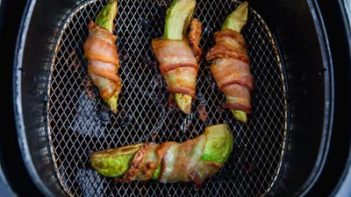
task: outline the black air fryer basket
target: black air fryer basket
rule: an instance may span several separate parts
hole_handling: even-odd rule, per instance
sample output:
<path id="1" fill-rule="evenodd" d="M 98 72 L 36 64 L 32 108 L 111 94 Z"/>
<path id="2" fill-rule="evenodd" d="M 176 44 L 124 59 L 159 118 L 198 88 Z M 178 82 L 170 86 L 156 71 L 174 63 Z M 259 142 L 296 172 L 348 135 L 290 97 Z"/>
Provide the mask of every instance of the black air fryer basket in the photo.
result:
<path id="1" fill-rule="evenodd" d="M 94 18 L 107 0 L 28 1 L 17 48 L 15 75 L 15 88 L 17 128 L 22 152 L 27 169 L 35 183 L 46 196 L 189 196 L 295 196 L 305 194 L 317 179 L 324 164 L 329 143 L 333 113 L 333 73 L 325 30 L 317 5 L 314 0 L 283 1 L 279 0 L 264 1 L 250 0 L 249 21 L 242 33 L 247 41 L 251 63 L 251 71 L 256 82 L 252 101 L 253 111 L 247 124 L 236 122 L 228 111 L 221 108 L 224 97 L 217 89 L 204 56 L 200 62 L 196 99 L 193 105 L 193 113 L 187 116 L 170 106 L 167 100 L 166 88 L 150 46 L 152 39 L 162 36 L 165 12 L 171 0 L 118 0 L 118 14 L 115 24 L 121 63 L 120 74 L 124 84 L 119 101 L 119 110 L 117 114 L 110 113 L 98 95 L 97 90 L 90 85 L 86 61 L 83 56 L 83 43 L 87 36 L 87 23 Z M 187 183 L 164 184 L 152 181 L 145 182 L 117 183 L 94 172 L 87 163 L 90 152 L 142 142 L 184 141 L 201 134 L 206 126 L 225 122 L 229 124 L 235 140 L 233 153 L 219 173 L 209 179 L 199 188 Z M 198 0 L 194 16 L 203 22 L 204 30 L 201 45 L 205 54 L 214 43 L 213 33 L 218 31 L 225 17 L 240 3 L 233 0 Z M 205 107 L 208 113 L 208 120 L 200 121 L 199 107 Z"/>

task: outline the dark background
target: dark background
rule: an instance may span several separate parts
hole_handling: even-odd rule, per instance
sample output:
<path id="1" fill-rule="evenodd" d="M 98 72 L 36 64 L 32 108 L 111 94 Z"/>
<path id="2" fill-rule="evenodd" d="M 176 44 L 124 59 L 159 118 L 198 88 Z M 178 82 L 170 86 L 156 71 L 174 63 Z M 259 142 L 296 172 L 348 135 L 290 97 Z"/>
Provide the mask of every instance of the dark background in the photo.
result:
<path id="1" fill-rule="evenodd" d="M 324 0 L 320 0 L 319 3 L 329 38 L 330 48 L 333 58 L 335 82 L 335 105 L 333 133 L 332 134 L 330 149 L 328 154 L 327 161 L 319 180 L 310 192 L 309 196 L 324 196 L 332 193 L 334 195 L 336 191 L 333 191 L 338 184 L 339 179 L 343 179 L 343 174 L 346 166 L 350 167 L 350 157 L 351 123 L 350 114 L 351 109 L 350 105 L 351 97 L 351 64 L 350 60 L 351 56 L 350 41 L 351 37 L 350 26 L 346 29 L 344 19 L 348 17 L 344 15 L 347 10 L 351 13 L 350 7 L 348 8 L 338 6 L 338 4 L 342 5 L 347 3 L 350 4 L 348 0 L 332 1 Z M 350 187 L 351 187 L 351 183 L 343 183 Z M 349 18 L 349 26 L 351 18 Z"/>
<path id="2" fill-rule="evenodd" d="M 0 151 L 0 165 L 9 184 L 12 188 L 14 192 L 21 196 L 42 196 L 31 181 L 28 174 L 25 169 L 18 144 L 13 113 L 13 106 L 12 83 L 13 63 L 16 39 L 17 39 L 17 32 L 19 28 L 22 15 L 26 1 L 22 0 L 10 1 L 12 0 L 0 0 L 0 53 L 1 95 L 1 108 Z M 0 186 L 0 196 L 7 196 L 4 188 Z"/>

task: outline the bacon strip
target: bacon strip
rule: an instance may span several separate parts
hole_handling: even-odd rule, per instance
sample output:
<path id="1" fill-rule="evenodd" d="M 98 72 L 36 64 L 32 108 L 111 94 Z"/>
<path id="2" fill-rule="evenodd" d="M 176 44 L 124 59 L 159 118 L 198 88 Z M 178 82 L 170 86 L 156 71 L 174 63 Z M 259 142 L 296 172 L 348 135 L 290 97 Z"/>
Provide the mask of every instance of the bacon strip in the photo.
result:
<path id="1" fill-rule="evenodd" d="M 163 183 L 182 182 L 193 182 L 197 185 L 200 185 L 204 180 L 217 172 L 223 165 L 223 164 L 207 161 L 202 161 L 201 158 L 202 157 L 207 139 L 207 135 L 200 135 L 200 136 L 182 143 L 170 142 L 165 142 L 159 145 L 151 143 L 143 145 L 135 155 L 126 174 L 121 178 L 114 178 L 118 182 L 127 182 L 135 180 L 149 180 L 152 178 L 152 174 L 158 166 L 162 166 L 158 180 Z"/>
<path id="2" fill-rule="evenodd" d="M 124 182 L 122 181 L 143 180 L 148 180 L 152 178 L 152 174 L 159 164 L 160 163 L 160 159 L 156 152 L 160 145 L 151 143 L 145 145 L 137 152 L 132 161 L 130 167 L 128 171 L 123 178 L 122 178 L 117 181 Z"/>
<path id="3" fill-rule="evenodd" d="M 193 97 L 195 97 L 196 82 L 197 71 L 198 70 L 191 67 L 179 67 L 172 70 L 163 75 L 167 84 L 169 92 L 176 93 L 181 93 L 189 95 Z"/>
<path id="4" fill-rule="evenodd" d="M 176 93 L 182 93 L 187 94 L 193 97 L 195 96 L 196 84 L 196 79 L 199 67 L 196 59 L 188 43 L 184 40 L 173 40 L 157 39 L 153 39 L 152 42 L 152 47 L 159 63 L 160 70 L 166 81 L 169 92 Z"/>
<path id="5" fill-rule="evenodd" d="M 179 182 L 193 182 L 198 185 L 200 184 L 219 170 L 229 158 L 233 149 L 234 139 L 232 134 L 227 124 L 217 124 L 205 128 L 205 132 L 197 137 L 179 143 L 170 141 L 159 144 L 151 143 L 143 143 L 110 149 L 92 153 L 89 159 L 91 166 L 100 174 L 107 177 L 112 177 L 119 182 L 128 182 L 138 180 L 157 180 L 164 183 Z"/>
<path id="6" fill-rule="evenodd" d="M 192 49 L 195 56 L 197 60 L 198 61 L 199 61 L 202 54 L 202 51 L 199 44 L 200 44 L 200 42 L 202 31 L 202 26 L 201 22 L 197 19 L 193 19 L 190 25 L 189 38 L 189 42 L 191 49 Z"/>
<path id="7" fill-rule="evenodd" d="M 95 23 L 91 21 L 88 26 L 89 31 L 89 35 L 84 45 L 85 56 L 88 60 L 88 72 L 93 82 L 99 89 L 101 97 L 105 100 L 107 100 L 117 92 L 119 93 L 121 89 L 122 83 L 121 79 L 117 74 L 119 67 L 119 59 L 117 49 L 115 42 L 117 38 L 111 33 L 103 28 L 99 27 Z"/>
<path id="8" fill-rule="evenodd" d="M 183 40 L 154 39 L 152 41 L 152 47 L 159 64 L 160 71 L 166 81 L 169 92 L 174 93 L 180 93 L 187 94 L 195 98 L 196 90 L 196 80 L 198 72 L 199 66 L 198 61 L 200 57 L 202 52 L 199 46 L 200 39 L 202 31 L 201 23 L 195 18 L 191 23 L 188 38 Z"/>
<path id="9" fill-rule="evenodd" d="M 212 75 L 213 75 L 220 90 L 226 95 L 227 99 L 224 107 L 235 110 L 241 110 L 250 113 L 251 111 L 251 99 L 250 92 L 253 88 L 253 78 L 250 71 L 248 54 L 244 38 L 240 33 L 227 29 L 215 33 L 215 38 L 216 44 L 208 53 L 206 57 L 208 61 L 212 61 L 211 70 Z"/>
<path id="10" fill-rule="evenodd" d="M 211 67 L 211 72 L 216 80 L 219 87 L 222 91 L 225 86 L 233 84 L 239 84 L 251 90 L 253 87 L 253 80 L 250 71 L 249 65 L 241 61 L 235 59 L 225 58 L 219 58 L 221 59 L 216 59 L 213 63 Z"/>
<path id="11" fill-rule="evenodd" d="M 177 182 L 182 181 L 186 182 L 193 181 L 192 176 L 188 176 L 193 172 L 195 167 L 200 161 L 204 148 L 206 141 L 206 136 L 203 135 L 191 140 L 189 140 L 179 145 L 177 148 L 176 154 L 173 153 L 174 151 L 167 152 L 163 160 L 163 169 L 170 169 L 169 173 L 162 173 L 162 176 L 159 178 L 161 182 Z M 166 157 L 166 156 L 172 154 L 172 157 Z M 173 161 L 169 158 L 173 158 Z"/>

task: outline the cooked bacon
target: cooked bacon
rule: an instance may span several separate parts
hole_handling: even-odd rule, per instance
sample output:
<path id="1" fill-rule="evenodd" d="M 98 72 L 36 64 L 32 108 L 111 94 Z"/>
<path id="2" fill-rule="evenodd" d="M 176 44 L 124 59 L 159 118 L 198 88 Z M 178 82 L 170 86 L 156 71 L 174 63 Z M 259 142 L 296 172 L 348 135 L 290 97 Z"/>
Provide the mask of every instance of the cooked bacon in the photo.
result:
<path id="1" fill-rule="evenodd" d="M 162 159 L 161 168 L 162 168 L 161 173 L 159 178 L 160 182 L 168 182 L 168 179 L 172 179 L 171 174 L 173 172 L 175 165 L 178 153 L 179 144 L 178 143 L 174 143 L 168 148 L 164 155 Z"/>
<path id="2" fill-rule="evenodd" d="M 164 183 L 179 182 L 193 182 L 198 185 L 217 172 L 225 164 L 232 152 L 234 140 L 233 136 L 227 124 L 219 124 L 210 126 L 205 128 L 205 132 L 201 135 L 195 138 L 189 139 L 183 142 L 174 142 L 170 141 L 159 144 L 151 143 L 145 143 L 137 144 L 100 151 L 91 154 L 89 161 L 92 167 L 99 173 L 108 177 L 114 177 L 117 182 L 127 182 L 139 180 L 157 180 Z"/>
<path id="3" fill-rule="evenodd" d="M 185 40 L 173 40 L 157 39 L 153 39 L 152 42 L 152 47 L 160 65 L 160 70 L 164 77 L 168 88 L 169 92 L 176 93 L 182 93 L 187 94 L 193 97 L 195 96 L 196 84 L 196 79 L 198 71 L 199 66 L 195 57 L 191 49 L 188 44 Z"/>
<path id="4" fill-rule="evenodd" d="M 248 56 L 241 54 L 241 53 L 234 50 L 227 46 L 223 45 L 217 45 L 212 48 L 211 48 L 206 57 L 207 60 L 210 61 L 219 58 L 229 58 L 236 59 L 242 61 L 246 63 L 249 63 L 249 59 Z"/>
<path id="5" fill-rule="evenodd" d="M 195 96 L 196 83 L 197 69 L 195 69 L 191 67 L 179 67 L 172 70 L 171 70 L 165 74 L 164 75 L 165 80 L 168 88 L 168 91 L 172 93 L 181 93 L 189 95 L 193 97 Z"/>
<path id="6" fill-rule="evenodd" d="M 155 39 L 153 40 L 152 41 L 152 47 L 159 63 L 161 73 L 163 74 L 173 69 L 180 67 L 191 67 L 197 69 L 198 69 L 198 65 L 193 53 L 187 42 L 184 40 L 171 40 L 159 39 Z"/>
<path id="7" fill-rule="evenodd" d="M 188 36 L 190 46 L 193 51 L 194 54 L 197 60 L 199 61 L 200 57 L 201 57 L 202 51 L 199 45 L 200 43 L 201 36 L 202 32 L 202 26 L 201 22 L 197 19 L 193 19 L 190 25 L 189 38 Z"/>
<path id="8" fill-rule="evenodd" d="M 199 162 L 203 153 L 206 141 L 206 136 L 203 135 L 178 145 L 178 146 L 174 145 L 167 151 L 163 159 L 163 172 L 159 179 L 162 182 L 174 182 L 185 181 L 183 182 L 193 181 L 189 175 L 193 172 L 195 167 Z"/>
<path id="9" fill-rule="evenodd" d="M 89 31 L 89 35 L 84 45 L 85 56 L 88 60 L 88 72 L 93 82 L 99 89 L 101 97 L 105 100 L 109 99 L 112 96 L 117 92 L 120 92 L 122 84 L 121 80 L 117 73 L 119 66 L 119 59 L 116 44 L 115 46 L 116 37 L 111 33 L 105 29 L 98 26 L 93 23 L 95 22 L 90 22 L 88 26 Z"/>
<path id="10" fill-rule="evenodd" d="M 143 147 L 138 150 L 130 164 L 128 171 L 122 178 L 114 178 L 118 182 L 127 182 L 135 180 L 151 180 L 152 174 L 158 166 L 161 166 L 161 170 L 158 179 L 161 182 L 167 183 L 176 182 L 193 182 L 198 185 L 202 183 L 207 178 L 217 172 L 223 164 L 219 164 L 212 162 L 201 161 L 201 160 L 207 139 L 206 135 L 201 135 L 196 138 L 181 143 L 171 142 L 166 142 L 159 145 L 151 143 L 143 145 Z"/>
<path id="11" fill-rule="evenodd" d="M 159 158 L 162 158 L 159 161 L 160 164 L 162 161 L 162 159 L 170 147 L 178 143 L 174 142 L 165 142 L 163 143 L 162 143 L 158 149 L 157 148 L 156 152 Z"/>
<path id="12" fill-rule="evenodd" d="M 195 183 L 195 185 L 199 187 L 207 177 L 210 177 L 217 173 L 222 166 L 223 165 L 213 162 L 207 162 L 201 161 L 194 167 L 194 171 L 191 172 L 189 176 L 191 180 Z"/>
<path id="13" fill-rule="evenodd" d="M 117 37 L 107 30 L 98 26 L 93 22 L 92 21 L 88 24 L 89 34 L 89 35 L 97 37 L 103 40 L 104 40 L 110 44 L 114 45 L 117 39 Z"/>
<path id="14" fill-rule="evenodd" d="M 222 90 L 227 97 L 227 101 L 226 102 L 223 106 L 226 108 L 232 109 L 236 109 L 244 111 L 248 113 L 251 113 L 251 97 L 250 90 L 247 88 L 241 85 L 237 84 L 232 84 L 224 87 L 223 90 Z"/>
<path id="15" fill-rule="evenodd" d="M 165 142 L 161 144 L 156 144 L 152 143 L 143 145 L 143 147 L 138 150 L 133 159 L 127 172 L 123 177 L 119 177 L 115 178 L 115 181 L 120 182 L 127 182 L 135 180 L 148 180 L 152 178 L 152 174 L 158 166 L 162 165 L 163 160 L 164 156 L 170 148 L 170 147 L 179 144 L 175 142 Z"/>
<path id="16" fill-rule="evenodd" d="M 103 62 L 110 63 L 117 66 L 119 65 L 119 60 L 116 46 L 114 43 L 116 39 L 116 37 L 106 30 L 96 25 L 91 22 L 88 27 L 89 28 L 89 32 L 93 32 L 93 33 L 89 35 L 84 45 L 84 50 L 86 58 L 93 60 L 98 60 Z M 105 35 L 110 33 L 110 36 Z"/>
<path id="17" fill-rule="evenodd" d="M 228 29 L 226 29 L 215 33 L 215 38 L 216 44 L 218 43 L 222 43 L 222 42 L 233 47 L 237 51 L 244 54 L 245 55 L 247 55 L 247 52 L 245 40 L 243 36 L 239 33 Z"/>
<path id="18" fill-rule="evenodd" d="M 201 48 L 199 46 L 202 30 L 201 22 L 197 19 L 193 19 L 190 25 L 190 30 L 187 38 L 183 40 L 154 39 L 152 41 L 152 48 L 159 63 L 160 71 L 166 81 L 169 92 L 174 93 L 181 93 L 189 95 L 195 98 L 196 90 L 196 80 L 198 72 L 199 66 L 198 62 L 202 52 Z"/>
<path id="19" fill-rule="evenodd" d="M 216 45 L 212 48 L 211 48 L 206 57 L 208 61 L 220 58 L 231 58 L 243 61 L 249 64 L 249 58 L 247 54 L 247 51 L 245 41 L 242 35 L 241 34 L 231 30 L 226 29 L 215 33 L 215 37 Z"/>
<path id="20" fill-rule="evenodd" d="M 120 78 L 116 75 L 117 71 L 117 67 L 114 65 L 113 64 L 100 61 L 96 60 L 90 60 L 88 66 L 88 72 L 111 80 L 116 82 L 120 82 Z"/>
<path id="21" fill-rule="evenodd" d="M 121 82 L 115 82 L 111 80 L 104 77 L 99 76 L 91 73 L 89 73 L 89 75 L 91 78 L 95 86 L 96 85 L 98 87 L 100 95 L 104 100 L 108 99 L 113 96 L 116 91 L 118 91 L 119 93 L 121 86 Z"/>
<path id="22" fill-rule="evenodd" d="M 247 113 L 251 113 L 251 106 L 245 105 L 238 103 L 232 101 L 234 103 L 230 103 L 228 102 L 223 104 L 224 109 L 225 108 L 239 110 L 243 111 Z"/>
<path id="23" fill-rule="evenodd" d="M 250 70 L 249 65 L 241 61 L 233 59 L 226 58 L 222 58 L 220 59 L 216 59 L 211 66 L 211 72 L 216 80 L 218 86 L 222 91 L 225 86 L 232 84 L 239 84 L 251 90 L 253 87 L 253 79 L 250 73 Z"/>
<path id="24" fill-rule="evenodd" d="M 160 145 L 151 143 L 143 146 L 136 154 L 131 162 L 130 167 L 127 173 L 121 178 L 117 181 L 122 181 L 143 180 L 147 180 L 151 179 L 152 175 L 152 174 L 159 164 L 160 163 L 160 159 L 157 154 L 156 151 L 159 147 L 159 146 Z"/>
<path id="25" fill-rule="evenodd" d="M 219 32 L 215 33 L 215 38 L 216 44 L 208 53 L 206 57 L 208 61 L 212 61 L 211 72 L 214 77 L 219 88 L 226 96 L 225 108 L 241 110 L 250 113 L 251 111 L 251 99 L 250 92 L 253 88 L 253 78 L 250 72 L 249 59 L 244 38 L 240 33 L 227 29 Z"/>

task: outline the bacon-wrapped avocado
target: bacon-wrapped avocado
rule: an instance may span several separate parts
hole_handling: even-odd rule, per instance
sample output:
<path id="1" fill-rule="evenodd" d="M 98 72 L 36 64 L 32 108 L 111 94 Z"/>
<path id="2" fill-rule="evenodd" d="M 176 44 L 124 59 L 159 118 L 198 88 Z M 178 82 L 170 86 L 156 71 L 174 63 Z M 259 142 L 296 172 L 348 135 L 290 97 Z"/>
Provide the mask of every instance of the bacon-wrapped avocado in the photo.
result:
<path id="1" fill-rule="evenodd" d="M 187 114 L 191 113 L 191 108 L 192 100 L 195 96 L 196 92 L 196 82 L 199 66 L 198 62 L 202 52 L 199 46 L 202 30 L 201 23 L 196 19 L 192 19 L 196 3 L 196 0 L 174 0 L 171 5 L 167 10 L 164 31 L 164 37 L 152 40 L 152 47 L 160 66 L 159 67 L 162 74 L 166 82 L 170 95 L 180 110 Z M 188 26 L 190 26 L 190 30 L 188 34 L 187 33 Z"/>
<path id="2" fill-rule="evenodd" d="M 113 21 L 117 14 L 117 0 L 113 0 L 103 7 L 97 16 L 95 22 L 91 21 L 88 26 L 89 31 L 89 35 L 84 44 L 84 52 L 88 62 L 88 73 L 94 85 L 98 87 L 101 97 L 108 105 L 111 110 L 115 113 L 117 112 L 117 100 L 122 87 L 122 82 L 120 78 L 117 74 L 120 65 L 118 56 L 117 47 L 115 43 L 117 38 L 113 33 L 114 26 Z"/>
<path id="3" fill-rule="evenodd" d="M 199 185 L 206 179 L 218 172 L 230 155 L 232 151 L 234 139 L 227 124 L 220 124 L 218 125 L 210 126 L 206 128 L 204 134 L 182 143 L 172 142 L 165 142 L 160 144 L 148 143 L 132 145 L 93 153 L 90 157 L 91 166 L 99 173 L 104 176 L 110 177 L 114 177 L 117 182 L 128 182 L 136 180 L 140 180 L 144 181 L 151 180 L 157 180 L 164 183 L 177 182 L 192 182 Z"/>
<path id="4" fill-rule="evenodd" d="M 212 62 L 211 68 L 211 72 L 214 77 L 219 88 L 226 96 L 226 100 L 224 107 L 229 108 L 236 119 L 243 122 L 247 122 L 247 113 L 251 113 L 251 92 L 253 88 L 253 78 L 251 74 L 249 65 L 250 61 L 248 55 L 246 44 L 244 39 L 240 32 L 244 25 L 246 24 L 248 12 L 248 3 L 244 2 L 238 6 L 238 8 L 227 17 L 222 27 L 221 31 L 215 33 L 215 45 L 208 53 L 206 57 L 207 60 Z"/>

